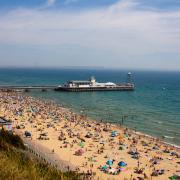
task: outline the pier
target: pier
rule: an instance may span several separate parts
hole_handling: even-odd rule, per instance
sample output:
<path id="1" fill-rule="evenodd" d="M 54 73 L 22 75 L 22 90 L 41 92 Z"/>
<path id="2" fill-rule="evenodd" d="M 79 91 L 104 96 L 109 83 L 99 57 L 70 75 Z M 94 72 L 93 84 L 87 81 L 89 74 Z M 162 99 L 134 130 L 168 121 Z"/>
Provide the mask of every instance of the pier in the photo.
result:
<path id="1" fill-rule="evenodd" d="M 65 84 L 61 85 L 19 85 L 0 85 L 0 90 L 3 91 L 23 91 L 28 92 L 31 90 L 38 90 L 45 91 L 49 90 L 60 91 L 79 92 L 96 91 L 133 91 L 135 88 L 135 86 L 132 80 L 132 76 L 130 72 L 127 75 L 127 82 L 118 84 L 111 82 L 97 82 L 95 78 L 95 77 L 92 76 L 89 80 L 75 80 L 67 81 Z"/>
<path id="2" fill-rule="evenodd" d="M 9 91 L 18 90 L 16 91 L 20 90 L 18 91 L 23 91 L 27 92 L 31 90 L 42 90 L 40 91 L 54 90 L 58 87 L 54 85 L 32 85 L 34 86 L 28 85 L 0 85 L 0 90 Z"/>

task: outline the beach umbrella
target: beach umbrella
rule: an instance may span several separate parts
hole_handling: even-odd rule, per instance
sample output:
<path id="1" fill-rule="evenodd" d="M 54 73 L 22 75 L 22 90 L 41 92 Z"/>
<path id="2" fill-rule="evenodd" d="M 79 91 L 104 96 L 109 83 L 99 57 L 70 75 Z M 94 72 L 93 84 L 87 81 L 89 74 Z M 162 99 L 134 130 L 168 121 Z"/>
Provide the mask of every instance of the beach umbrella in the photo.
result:
<path id="1" fill-rule="evenodd" d="M 123 161 L 120 161 L 118 164 L 118 166 L 124 167 L 128 165 Z"/>
<path id="2" fill-rule="evenodd" d="M 106 163 L 107 165 L 112 166 L 113 164 L 113 160 L 108 160 Z"/>
<path id="3" fill-rule="evenodd" d="M 170 180 L 175 180 L 177 179 L 173 176 L 169 177 Z"/>
<path id="4" fill-rule="evenodd" d="M 116 131 L 112 131 L 111 133 L 111 137 L 115 137 L 117 134 L 117 132 Z"/>
<path id="5" fill-rule="evenodd" d="M 180 174 L 175 174 L 172 176 L 168 178 L 171 180 L 176 180 L 180 179 Z"/>
<path id="6" fill-rule="evenodd" d="M 81 141 L 79 144 L 79 145 L 82 149 L 84 147 L 84 143 Z"/>
<path id="7" fill-rule="evenodd" d="M 108 167 L 105 165 L 100 168 L 104 171 L 107 170 Z"/>

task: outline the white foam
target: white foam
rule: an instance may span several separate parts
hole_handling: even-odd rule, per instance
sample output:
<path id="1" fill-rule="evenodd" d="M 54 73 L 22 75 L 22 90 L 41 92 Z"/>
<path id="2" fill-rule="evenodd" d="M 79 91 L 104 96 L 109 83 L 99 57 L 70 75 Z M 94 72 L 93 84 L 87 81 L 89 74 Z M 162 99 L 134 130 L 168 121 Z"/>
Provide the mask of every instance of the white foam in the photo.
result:
<path id="1" fill-rule="evenodd" d="M 175 137 L 169 136 L 164 135 L 163 138 L 172 139 L 176 138 Z"/>

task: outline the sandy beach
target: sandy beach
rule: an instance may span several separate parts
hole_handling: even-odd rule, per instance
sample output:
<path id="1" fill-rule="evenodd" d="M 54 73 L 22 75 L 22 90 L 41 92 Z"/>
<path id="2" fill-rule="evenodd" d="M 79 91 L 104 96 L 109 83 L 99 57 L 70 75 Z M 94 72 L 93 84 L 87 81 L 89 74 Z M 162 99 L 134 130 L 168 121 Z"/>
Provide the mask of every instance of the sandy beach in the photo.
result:
<path id="1" fill-rule="evenodd" d="M 180 175 L 180 150 L 178 146 L 169 145 L 156 138 L 153 138 L 140 133 L 135 133 L 133 130 L 111 124 L 98 122 L 94 120 L 87 119 L 85 116 L 76 114 L 68 109 L 49 101 L 45 101 L 28 96 L 26 96 L 20 92 L 0 92 L 0 116 L 13 122 L 13 128 L 22 136 L 37 144 L 47 149 L 64 161 L 68 162 L 74 166 L 78 172 L 87 173 L 94 179 L 135 179 L 160 179 L 164 180 L 174 175 Z M 25 137 L 25 132 L 30 133 L 30 137 Z"/>

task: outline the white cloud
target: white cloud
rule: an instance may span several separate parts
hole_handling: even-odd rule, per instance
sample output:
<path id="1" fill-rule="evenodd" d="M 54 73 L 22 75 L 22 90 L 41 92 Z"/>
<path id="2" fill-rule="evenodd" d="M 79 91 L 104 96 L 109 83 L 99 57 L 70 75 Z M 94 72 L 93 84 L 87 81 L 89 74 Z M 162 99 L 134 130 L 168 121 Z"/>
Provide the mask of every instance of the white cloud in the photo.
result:
<path id="1" fill-rule="evenodd" d="M 116 60 L 111 63 L 116 63 L 117 59 L 127 59 L 136 58 L 134 59 L 142 58 L 149 54 L 178 53 L 180 52 L 180 11 L 173 11 L 163 12 L 144 10 L 138 10 L 139 1 L 131 0 L 123 0 L 111 6 L 104 8 L 93 10 L 89 10 L 77 12 L 69 12 L 61 10 L 54 10 L 19 9 L 0 16 L 0 43 L 16 43 L 14 44 L 53 46 L 70 45 L 89 48 L 108 52 L 114 56 Z M 48 1 L 51 4 L 55 3 L 55 0 Z"/>

